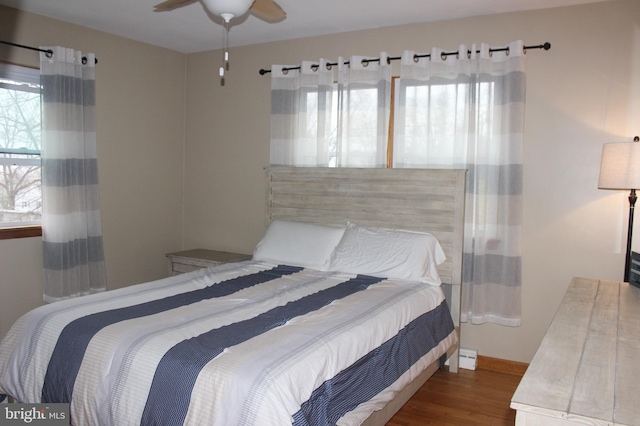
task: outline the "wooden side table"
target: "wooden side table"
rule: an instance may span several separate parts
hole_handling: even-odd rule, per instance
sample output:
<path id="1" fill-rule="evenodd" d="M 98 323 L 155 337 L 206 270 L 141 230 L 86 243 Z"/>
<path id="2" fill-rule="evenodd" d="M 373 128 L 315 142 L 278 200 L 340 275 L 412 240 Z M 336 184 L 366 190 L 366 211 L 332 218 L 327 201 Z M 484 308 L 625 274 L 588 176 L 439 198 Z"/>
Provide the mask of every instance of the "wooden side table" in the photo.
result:
<path id="1" fill-rule="evenodd" d="M 204 249 L 193 249 L 184 251 L 170 253 L 166 254 L 168 261 L 169 275 L 175 275 L 200 269 L 214 266 L 226 263 L 237 262 L 251 259 L 252 255 Z"/>

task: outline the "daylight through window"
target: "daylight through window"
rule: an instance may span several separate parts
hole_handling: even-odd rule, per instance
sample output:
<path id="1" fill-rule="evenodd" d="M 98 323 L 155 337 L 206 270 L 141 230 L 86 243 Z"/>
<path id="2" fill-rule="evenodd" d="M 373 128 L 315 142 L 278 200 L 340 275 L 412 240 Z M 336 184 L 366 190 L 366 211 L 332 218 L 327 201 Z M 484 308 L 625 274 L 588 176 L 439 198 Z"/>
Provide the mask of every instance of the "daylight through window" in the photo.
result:
<path id="1" fill-rule="evenodd" d="M 41 95 L 39 70 L 0 62 L 0 228 L 40 224 L 42 199 L 41 192 Z"/>

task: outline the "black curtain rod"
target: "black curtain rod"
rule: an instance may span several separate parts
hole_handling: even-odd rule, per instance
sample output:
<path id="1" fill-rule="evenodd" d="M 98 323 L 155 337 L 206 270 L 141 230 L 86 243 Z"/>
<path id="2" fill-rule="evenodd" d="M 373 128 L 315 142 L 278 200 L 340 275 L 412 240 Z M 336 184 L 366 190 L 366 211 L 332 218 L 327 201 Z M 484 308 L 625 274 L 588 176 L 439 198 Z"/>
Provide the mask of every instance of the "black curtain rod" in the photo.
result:
<path id="1" fill-rule="evenodd" d="M 549 50 L 551 46 L 549 41 L 539 45 L 523 46 L 525 52 L 529 49 L 540 49 Z M 505 47 L 501 48 L 489 48 L 490 53 L 494 52 L 509 51 L 509 47 Z M 459 51 L 454 51 L 452 52 L 442 52 L 441 55 L 443 59 L 451 55 L 458 55 Z M 379 62 L 381 58 L 373 58 L 371 59 L 363 59 L 361 63 L 366 64 L 370 62 Z M 431 54 L 415 54 L 413 59 L 424 58 L 430 58 Z M 290 70 L 300 70 L 300 65 L 295 67 L 286 67 L 282 68 L 283 73 Z M 402 57 L 387 57 L 387 64 L 394 60 L 400 60 Z M 272 71 L 269 69 L 260 69 L 259 72 L 261 76 Z M 338 63 L 327 63 L 327 67 L 338 65 Z M 311 66 L 314 70 L 318 68 L 318 63 Z M 348 65 L 349 61 L 344 62 L 344 64 Z M 470 55 L 472 51 L 468 51 L 467 54 Z M 478 49 L 476 52 L 481 53 Z"/>
<path id="2" fill-rule="evenodd" d="M 45 53 L 48 58 L 49 58 L 53 57 L 54 53 L 51 49 L 42 49 L 34 47 L 23 45 L 5 41 L 0 40 L 0 44 L 3 44 L 26 49 L 40 52 Z M 82 63 L 85 64 L 87 63 L 87 57 L 83 55 L 82 59 Z M 96 65 L 98 63 L 98 59 L 96 58 L 95 57 L 95 61 Z"/>

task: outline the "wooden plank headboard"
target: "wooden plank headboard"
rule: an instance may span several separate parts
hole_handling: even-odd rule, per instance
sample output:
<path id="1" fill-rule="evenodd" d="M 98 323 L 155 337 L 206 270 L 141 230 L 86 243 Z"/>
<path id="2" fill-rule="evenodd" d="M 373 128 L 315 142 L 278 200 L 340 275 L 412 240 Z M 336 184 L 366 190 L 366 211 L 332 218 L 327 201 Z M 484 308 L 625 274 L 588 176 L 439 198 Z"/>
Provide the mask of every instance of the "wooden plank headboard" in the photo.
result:
<path id="1" fill-rule="evenodd" d="M 455 326 L 459 327 L 460 309 L 460 291 L 462 276 L 462 258 L 466 170 L 432 169 L 333 168 L 296 167 L 272 166 L 267 168 L 267 200 L 266 217 L 267 223 L 273 220 L 286 220 L 331 225 L 344 225 L 349 221 L 362 226 L 373 226 L 429 232 L 438 239 L 448 259 L 438 268 L 442 281 L 452 288 L 445 289 Z"/>

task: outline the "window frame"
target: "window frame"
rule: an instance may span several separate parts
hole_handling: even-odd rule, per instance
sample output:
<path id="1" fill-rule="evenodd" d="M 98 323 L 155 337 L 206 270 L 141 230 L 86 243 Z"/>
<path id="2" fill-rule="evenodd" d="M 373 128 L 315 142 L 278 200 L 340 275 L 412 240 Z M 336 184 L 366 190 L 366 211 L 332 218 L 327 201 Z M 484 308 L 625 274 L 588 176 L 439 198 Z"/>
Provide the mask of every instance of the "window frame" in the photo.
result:
<path id="1" fill-rule="evenodd" d="M 42 228 L 41 224 L 35 224 L 29 221 L 22 222 L 15 222 L 15 225 L 4 226 L 0 226 L 0 240 L 5 240 L 22 238 L 41 237 L 42 235 Z M 0 61 L 5 64 L 22 68 L 29 68 L 34 70 L 38 70 L 37 67 L 15 64 L 10 62 Z M 0 151 L 5 151 L 4 149 L 0 148 Z"/>
<path id="2" fill-rule="evenodd" d="M 6 227 L 0 228 L 0 240 L 35 237 L 42 237 L 42 229 L 41 225 L 20 225 L 18 226 Z"/>

